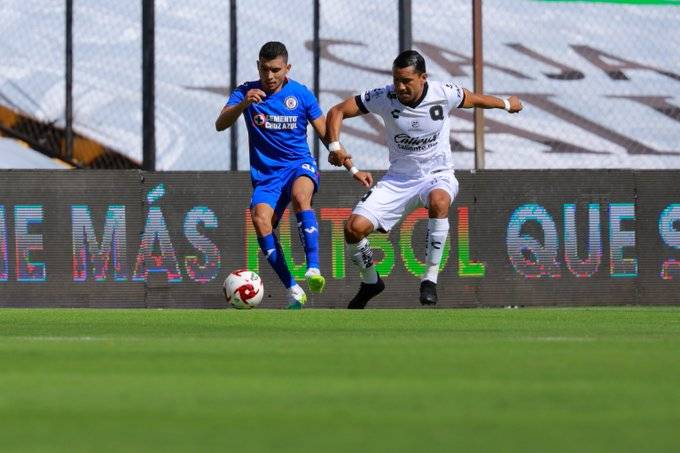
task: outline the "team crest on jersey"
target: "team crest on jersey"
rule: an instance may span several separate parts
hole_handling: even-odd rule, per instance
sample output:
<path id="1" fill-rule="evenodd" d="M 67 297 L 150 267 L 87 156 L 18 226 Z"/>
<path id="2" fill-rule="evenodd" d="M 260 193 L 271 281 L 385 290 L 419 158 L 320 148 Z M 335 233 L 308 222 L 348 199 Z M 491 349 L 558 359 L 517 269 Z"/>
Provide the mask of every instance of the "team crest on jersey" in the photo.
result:
<path id="1" fill-rule="evenodd" d="M 263 126 L 266 122 L 266 116 L 263 114 L 255 114 L 253 117 L 253 123 L 258 126 Z"/>
<path id="2" fill-rule="evenodd" d="M 285 99 L 284 103 L 286 107 L 290 110 L 294 110 L 298 105 L 298 103 L 297 99 L 293 96 L 289 96 Z"/>
<path id="3" fill-rule="evenodd" d="M 384 92 L 384 88 L 375 88 L 375 89 L 368 91 L 366 91 L 364 96 L 367 103 L 368 102 L 373 98 L 376 99 L 380 97 Z"/>
<path id="4" fill-rule="evenodd" d="M 415 129 L 420 129 L 420 124 L 418 120 L 414 120 L 412 121 L 411 122 L 411 129 L 417 130 Z"/>

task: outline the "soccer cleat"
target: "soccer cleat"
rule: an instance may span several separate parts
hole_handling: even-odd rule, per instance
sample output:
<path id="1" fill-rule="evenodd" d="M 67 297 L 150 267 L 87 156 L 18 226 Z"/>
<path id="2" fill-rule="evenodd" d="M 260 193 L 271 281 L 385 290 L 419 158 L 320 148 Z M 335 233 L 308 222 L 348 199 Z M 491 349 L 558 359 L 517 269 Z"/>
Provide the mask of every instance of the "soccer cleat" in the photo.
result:
<path id="1" fill-rule="evenodd" d="M 360 288 L 358 292 L 355 296 L 349 303 L 347 309 L 364 309 L 369 300 L 381 293 L 385 289 L 385 285 L 383 280 L 378 276 L 378 281 L 374 284 L 361 283 Z"/>
<path id="2" fill-rule="evenodd" d="M 438 300 L 436 289 L 436 283 L 429 280 L 422 280 L 420 287 L 420 301 L 422 305 L 435 305 Z"/>
<path id="3" fill-rule="evenodd" d="M 307 296 L 302 289 L 298 287 L 300 290 L 291 290 L 288 295 L 288 304 L 285 309 L 296 310 L 302 309 L 307 300 Z"/>
<path id="4" fill-rule="evenodd" d="M 324 290 L 326 281 L 324 277 L 320 273 L 319 269 L 315 268 L 309 268 L 305 274 L 305 278 L 307 282 L 308 286 L 311 291 L 316 293 L 320 293 Z"/>

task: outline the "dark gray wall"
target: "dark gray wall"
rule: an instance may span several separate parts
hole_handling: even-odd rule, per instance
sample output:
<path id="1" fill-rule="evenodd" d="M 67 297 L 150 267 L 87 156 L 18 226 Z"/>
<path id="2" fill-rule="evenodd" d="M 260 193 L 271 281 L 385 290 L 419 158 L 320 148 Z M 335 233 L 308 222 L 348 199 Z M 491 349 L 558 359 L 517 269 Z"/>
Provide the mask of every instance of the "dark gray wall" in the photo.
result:
<path id="1" fill-rule="evenodd" d="M 120 171 L 52 172 L 44 171 L 8 171 L 0 179 L 0 306 L 81 307 L 225 307 L 219 286 L 230 270 L 247 267 L 261 272 L 267 292 L 263 307 L 278 308 L 284 304 L 284 291 L 257 248 L 246 212 L 251 190 L 248 174 Z M 450 245 L 447 264 L 439 276 L 441 307 L 656 304 L 680 304 L 680 173 L 671 171 L 488 171 L 457 173 L 461 189 L 451 211 Z M 321 229 L 321 263 L 329 284 L 324 295 L 313 296 L 311 306 L 343 308 L 356 290 L 360 281 L 344 250 L 341 223 L 363 192 L 346 172 L 322 173 L 320 191 L 314 202 Z M 418 307 L 418 260 L 424 261 L 425 216 L 417 212 L 387 235 L 370 236 L 388 289 L 368 306 L 375 307 Z M 280 236 L 292 246 L 292 258 L 300 273 L 304 273 L 304 259 L 294 222 L 284 223 Z M 569 213 L 574 205 L 575 222 L 572 228 L 565 227 L 565 210 Z M 84 248 L 90 221 L 95 235 Z M 590 216 L 600 224 L 590 230 Z M 102 242 L 106 224 L 109 240 Z"/>

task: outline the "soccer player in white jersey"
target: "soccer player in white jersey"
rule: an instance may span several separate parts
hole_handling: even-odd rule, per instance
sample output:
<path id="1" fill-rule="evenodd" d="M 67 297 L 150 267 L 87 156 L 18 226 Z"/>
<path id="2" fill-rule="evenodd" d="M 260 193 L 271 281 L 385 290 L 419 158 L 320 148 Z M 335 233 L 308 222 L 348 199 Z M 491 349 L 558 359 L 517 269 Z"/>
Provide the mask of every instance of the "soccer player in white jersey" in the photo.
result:
<path id="1" fill-rule="evenodd" d="M 357 294 L 347 306 L 351 309 L 363 309 L 369 300 L 384 290 L 385 285 L 373 266 L 372 253 L 367 237 L 373 231 L 387 232 L 406 214 L 418 207 L 427 207 L 429 215 L 426 248 L 426 270 L 420 283 L 420 302 L 424 305 L 437 304 L 436 285 L 443 248 L 449 230 L 448 211 L 458 191 L 458 183 L 454 175 L 449 136 L 450 132 L 449 110 L 456 108 L 499 108 L 515 114 L 523 108 L 518 97 L 512 96 L 507 99 L 472 92 L 455 84 L 428 80 L 424 59 L 417 51 L 408 50 L 401 53 L 393 62 L 393 84 L 382 88 L 377 88 L 347 99 L 331 108 L 327 116 L 327 137 L 329 141 L 329 162 L 336 166 L 344 165 L 362 185 L 370 187 L 373 181 L 370 173 L 358 170 L 353 164 L 351 157 L 339 142 L 342 120 L 364 114 L 373 113 L 382 117 L 385 124 L 390 166 L 385 176 L 364 195 L 345 224 L 344 234 L 353 261 L 360 271 L 362 282 Z"/>

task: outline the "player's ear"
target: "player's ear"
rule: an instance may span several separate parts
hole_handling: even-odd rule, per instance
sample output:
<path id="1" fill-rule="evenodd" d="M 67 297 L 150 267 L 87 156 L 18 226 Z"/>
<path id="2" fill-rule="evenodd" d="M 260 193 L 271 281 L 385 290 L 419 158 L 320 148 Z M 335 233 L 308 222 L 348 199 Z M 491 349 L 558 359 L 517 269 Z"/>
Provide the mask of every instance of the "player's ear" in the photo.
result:
<path id="1" fill-rule="evenodd" d="M 287 72 L 290 71 L 290 70 L 292 66 L 291 64 L 287 64 L 286 66 L 286 70 Z"/>
<path id="2" fill-rule="evenodd" d="M 260 70 L 260 61 L 258 60 L 257 59 L 256 64 L 258 71 Z"/>

